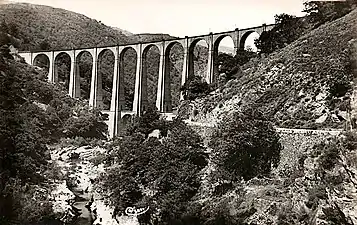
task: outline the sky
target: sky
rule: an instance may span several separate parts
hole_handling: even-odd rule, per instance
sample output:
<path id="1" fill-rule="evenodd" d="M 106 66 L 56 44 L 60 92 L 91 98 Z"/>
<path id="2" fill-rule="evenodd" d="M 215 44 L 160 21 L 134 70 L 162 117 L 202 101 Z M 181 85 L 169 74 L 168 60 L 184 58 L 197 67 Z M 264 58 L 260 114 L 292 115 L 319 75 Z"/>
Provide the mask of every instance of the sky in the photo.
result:
<path id="1" fill-rule="evenodd" d="M 274 14 L 286 13 L 298 16 L 302 16 L 303 4 L 304 0 L 174 0 L 70 0 L 6 0 L 12 2 L 25 2 L 35 4 L 46 5 L 58 8 L 62 8 L 82 14 L 102 22 L 107 25 L 120 28 L 136 34 L 139 33 L 164 33 L 179 37 L 207 34 L 210 32 L 219 32 L 231 30 L 238 28 L 242 29 L 260 25 L 264 23 L 269 24 L 274 22 Z M 0 0 L 0 2 L 4 2 L 5 0 Z"/>

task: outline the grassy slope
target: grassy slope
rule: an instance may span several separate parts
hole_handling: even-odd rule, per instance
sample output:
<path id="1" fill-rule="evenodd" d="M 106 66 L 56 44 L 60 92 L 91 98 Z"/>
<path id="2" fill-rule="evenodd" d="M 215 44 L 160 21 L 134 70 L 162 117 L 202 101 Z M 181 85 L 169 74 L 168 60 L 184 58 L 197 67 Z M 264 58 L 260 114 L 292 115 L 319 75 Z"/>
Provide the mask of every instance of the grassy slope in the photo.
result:
<path id="1" fill-rule="evenodd" d="M 352 60 L 351 45 L 351 40 L 357 38 L 357 9 L 349 14 L 335 21 L 323 25 L 303 36 L 293 43 L 263 59 L 251 61 L 242 68 L 243 72 L 237 79 L 228 83 L 220 90 L 204 99 L 197 101 L 200 114 L 197 119 L 214 122 L 224 114 L 232 110 L 249 105 L 259 108 L 272 120 L 279 126 L 288 127 L 304 127 L 308 128 L 327 127 L 342 127 L 345 122 L 342 118 L 333 120 L 334 115 L 343 115 L 346 109 L 346 105 L 350 104 L 350 92 L 339 98 L 328 99 L 328 80 L 344 73 L 352 83 L 353 73 L 349 68 Z M 323 115 L 328 117 L 322 124 L 314 122 Z"/>

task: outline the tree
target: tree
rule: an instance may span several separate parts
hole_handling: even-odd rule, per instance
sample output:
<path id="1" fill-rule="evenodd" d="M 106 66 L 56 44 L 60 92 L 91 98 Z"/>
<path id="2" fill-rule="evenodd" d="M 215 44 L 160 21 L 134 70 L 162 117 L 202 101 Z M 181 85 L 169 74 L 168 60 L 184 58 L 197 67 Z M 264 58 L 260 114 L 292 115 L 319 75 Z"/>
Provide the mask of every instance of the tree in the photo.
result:
<path id="1" fill-rule="evenodd" d="M 211 92 L 211 88 L 208 83 L 201 78 L 203 77 L 197 76 L 193 76 L 182 86 L 180 90 L 186 93 L 185 95 L 185 99 L 191 100 L 195 100 L 196 98 L 204 96 Z"/>
<path id="2" fill-rule="evenodd" d="M 153 130 L 158 129 L 162 131 L 163 133 L 167 133 L 165 127 L 168 123 L 165 121 L 160 119 L 160 114 L 157 109 L 154 105 L 149 105 L 146 111 L 144 111 L 142 115 L 140 117 L 136 116 L 132 119 L 131 123 L 127 124 L 125 130 L 126 135 L 132 135 L 136 133 L 140 133 L 147 137 Z"/>
<path id="3" fill-rule="evenodd" d="M 309 20 L 309 22 L 315 25 L 315 27 L 329 21 L 332 21 L 345 15 L 351 11 L 356 7 L 357 3 L 357 1 L 353 0 L 349 0 L 345 1 L 310 1 L 304 2 L 304 7 L 306 8 L 302 11 L 307 13 L 307 16 Z"/>
<path id="4" fill-rule="evenodd" d="M 218 62 L 219 66 L 219 73 L 225 73 L 226 75 L 226 79 L 227 81 L 234 78 L 232 77 L 239 71 L 239 67 L 243 65 L 248 62 L 251 58 L 257 57 L 257 53 L 253 52 L 250 48 L 249 50 L 238 50 L 237 54 L 234 56 L 224 53 L 219 54 L 217 59 L 216 61 Z"/>
<path id="5" fill-rule="evenodd" d="M 294 16 L 286 14 L 275 15 L 275 20 L 276 26 L 272 30 L 268 31 L 264 31 L 259 38 L 255 40 L 255 44 L 260 51 L 260 53 L 270 53 L 276 50 L 284 47 L 297 39 L 303 32 L 302 22 Z"/>
<path id="6" fill-rule="evenodd" d="M 279 142 L 279 137 L 274 128 L 271 122 L 264 118 L 262 114 L 257 109 L 249 108 L 242 112 L 236 112 L 226 116 L 218 125 L 213 134 L 209 145 L 214 151 L 216 156 L 215 160 L 222 171 L 232 177 L 232 180 L 238 180 L 242 177 L 247 180 L 260 175 L 268 175 L 271 170 L 272 166 L 276 166 L 279 161 L 279 155 L 282 148 Z"/>
<path id="7" fill-rule="evenodd" d="M 107 126 L 102 119 L 102 115 L 100 111 L 96 109 L 90 109 L 90 107 L 86 105 L 82 106 L 77 106 L 74 110 L 77 116 L 68 118 L 64 125 L 64 131 L 67 137 L 71 137 L 72 138 L 77 137 L 92 138 L 105 139 L 105 135 L 107 131 Z"/>

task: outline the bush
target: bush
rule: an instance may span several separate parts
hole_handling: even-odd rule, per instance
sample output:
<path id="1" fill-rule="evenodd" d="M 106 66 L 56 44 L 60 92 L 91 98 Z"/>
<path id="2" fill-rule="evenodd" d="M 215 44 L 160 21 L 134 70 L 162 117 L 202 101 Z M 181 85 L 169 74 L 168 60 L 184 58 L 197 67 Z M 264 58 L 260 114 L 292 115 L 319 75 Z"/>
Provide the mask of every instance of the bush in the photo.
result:
<path id="1" fill-rule="evenodd" d="M 76 116 L 71 116 L 66 122 L 64 126 L 64 131 L 67 137 L 73 138 L 75 137 L 92 138 L 96 138 L 105 139 L 107 130 L 107 126 L 101 119 L 101 115 L 102 115 L 100 111 L 95 109 L 90 109 L 89 106 L 80 106 L 75 109 Z"/>
<path id="2" fill-rule="evenodd" d="M 148 109 L 145 111 L 143 113 L 140 117 L 138 116 L 133 117 L 130 123 L 126 125 L 124 133 L 127 135 L 132 135 L 136 133 L 141 133 L 145 135 L 146 138 L 153 130 L 158 129 L 164 134 L 165 134 L 167 129 L 165 129 L 167 122 L 163 120 L 160 120 L 160 114 L 157 110 L 155 106 L 151 105 L 149 105 Z"/>
<path id="3" fill-rule="evenodd" d="M 242 177 L 247 180 L 260 175 L 268 175 L 272 167 L 278 164 L 282 147 L 279 141 L 279 137 L 271 123 L 265 119 L 259 111 L 250 108 L 242 112 L 236 112 L 226 116 L 218 125 L 213 134 L 209 145 L 213 150 L 215 154 L 215 160 L 221 169 L 228 173 L 232 180 L 236 180 Z"/>
<path id="4" fill-rule="evenodd" d="M 187 100 L 194 100 L 197 98 L 205 96 L 211 92 L 211 88 L 210 85 L 199 76 L 194 76 L 188 80 L 181 88 L 180 91 L 183 91 L 185 94 L 184 99 Z"/>
<path id="5" fill-rule="evenodd" d="M 336 142 L 331 142 L 333 143 L 323 144 L 318 147 L 322 148 L 322 154 L 319 159 L 319 167 L 323 169 L 324 170 L 330 170 L 334 168 L 336 164 L 339 160 L 339 156 L 340 148 L 339 144 Z"/>
<path id="6" fill-rule="evenodd" d="M 276 26 L 272 30 L 268 31 L 264 31 L 259 38 L 255 40 L 255 44 L 260 51 L 260 53 L 270 53 L 278 49 L 282 48 L 291 43 L 297 39 L 302 35 L 303 31 L 303 25 L 300 19 L 294 16 L 283 13 L 275 16 L 275 20 Z"/>

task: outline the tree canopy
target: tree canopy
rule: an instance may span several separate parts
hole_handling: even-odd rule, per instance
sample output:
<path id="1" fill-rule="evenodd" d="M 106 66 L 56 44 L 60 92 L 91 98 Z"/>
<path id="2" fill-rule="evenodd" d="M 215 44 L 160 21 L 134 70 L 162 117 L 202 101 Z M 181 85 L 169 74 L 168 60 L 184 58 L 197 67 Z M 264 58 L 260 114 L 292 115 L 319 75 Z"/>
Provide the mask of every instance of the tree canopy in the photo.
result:
<path id="1" fill-rule="evenodd" d="M 230 175 L 227 177 L 232 177 L 232 180 L 238 180 L 242 177 L 246 180 L 250 179 L 256 176 L 264 175 L 268 175 L 272 167 L 278 164 L 282 147 L 279 141 L 279 137 L 274 128 L 271 122 L 264 118 L 262 113 L 252 107 L 241 112 L 235 112 L 226 116 L 222 120 L 218 125 L 213 134 L 209 145 L 214 151 L 216 156 L 215 160 L 222 170 Z"/>

